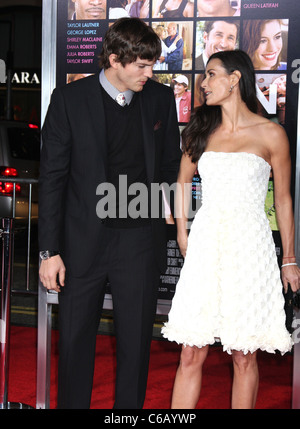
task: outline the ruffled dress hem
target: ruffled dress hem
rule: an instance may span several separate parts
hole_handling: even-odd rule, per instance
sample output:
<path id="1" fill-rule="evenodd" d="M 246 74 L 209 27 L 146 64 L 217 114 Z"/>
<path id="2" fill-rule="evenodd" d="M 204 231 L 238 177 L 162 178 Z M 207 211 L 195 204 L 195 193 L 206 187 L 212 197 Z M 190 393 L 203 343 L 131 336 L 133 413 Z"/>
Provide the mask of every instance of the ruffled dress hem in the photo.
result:
<path id="1" fill-rule="evenodd" d="M 274 353 L 279 352 L 283 355 L 286 353 L 290 352 L 293 346 L 293 342 L 291 336 L 287 335 L 279 341 L 277 333 L 265 335 L 266 334 L 257 335 L 250 337 L 245 342 L 245 338 L 242 339 L 242 345 L 237 338 L 230 341 L 222 340 L 222 335 L 219 336 L 207 333 L 200 336 L 198 332 L 189 332 L 169 326 L 167 322 L 161 331 L 164 338 L 182 345 L 191 347 L 195 346 L 201 348 L 208 345 L 212 345 L 218 342 L 222 343 L 223 351 L 231 355 L 233 351 L 242 351 L 243 354 L 252 353 L 259 350 L 274 354 Z"/>

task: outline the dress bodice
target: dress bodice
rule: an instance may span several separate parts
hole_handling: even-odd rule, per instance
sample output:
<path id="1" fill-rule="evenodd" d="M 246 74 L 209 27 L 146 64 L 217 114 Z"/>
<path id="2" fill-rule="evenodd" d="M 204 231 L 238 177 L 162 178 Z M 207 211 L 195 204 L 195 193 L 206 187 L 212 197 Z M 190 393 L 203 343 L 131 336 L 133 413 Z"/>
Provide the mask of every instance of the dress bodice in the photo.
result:
<path id="1" fill-rule="evenodd" d="M 244 152 L 215 152 L 209 151 L 203 153 L 198 163 L 198 170 L 201 177 L 202 191 L 202 205 L 217 207 L 249 206 L 252 209 L 264 209 L 264 204 L 268 188 L 271 166 L 261 157 L 255 154 Z"/>

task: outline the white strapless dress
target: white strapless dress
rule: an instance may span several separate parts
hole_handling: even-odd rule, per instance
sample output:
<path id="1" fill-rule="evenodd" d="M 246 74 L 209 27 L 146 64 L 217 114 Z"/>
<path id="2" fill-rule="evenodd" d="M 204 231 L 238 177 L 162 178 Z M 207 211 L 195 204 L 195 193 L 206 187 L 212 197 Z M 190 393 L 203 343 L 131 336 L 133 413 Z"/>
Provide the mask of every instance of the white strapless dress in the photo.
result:
<path id="1" fill-rule="evenodd" d="M 291 349 L 293 343 L 290 335 L 285 326 L 284 300 L 280 275 L 272 232 L 264 208 L 271 166 L 265 160 L 257 155 L 243 152 L 235 153 L 205 152 L 199 160 L 198 167 L 202 182 L 202 204 L 193 221 L 188 239 L 188 249 L 167 322 L 162 329 L 163 336 L 180 344 L 201 347 L 213 343 L 217 340 L 221 341 L 224 351 L 238 350 L 247 353 L 260 349 L 272 353 L 278 350 L 283 354 Z"/>

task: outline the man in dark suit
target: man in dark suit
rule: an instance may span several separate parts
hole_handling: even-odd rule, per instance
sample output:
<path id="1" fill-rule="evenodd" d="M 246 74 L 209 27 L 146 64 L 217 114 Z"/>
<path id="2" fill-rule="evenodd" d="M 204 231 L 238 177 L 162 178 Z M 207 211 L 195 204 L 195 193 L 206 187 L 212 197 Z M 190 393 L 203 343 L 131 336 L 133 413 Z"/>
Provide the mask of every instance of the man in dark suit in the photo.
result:
<path id="1" fill-rule="evenodd" d="M 160 274 L 166 266 L 165 218 L 151 215 L 161 205 L 156 196 L 150 193 L 153 184 L 165 182 L 171 184 L 176 181 L 180 155 L 179 133 L 173 91 L 167 87 L 151 80 L 153 65 L 160 56 L 161 42 L 150 26 L 135 18 L 122 18 L 114 23 L 106 34 L 100 59 L 102 70 L 98 73 L 54 90 L 42 132 L 43 145 L 41 155 L 39 225 L 39 244 L 41 252 L 40 278 L 44 286 L 59 293 L 60 354 L 58 376 L 58 408 L 89 408 L 92 388 L 96 339 L 105 287 L 109 280 L 113 299 L 115 332 L 117 347 L 117 365 L 114 408 L 142 408 L 145 396 L 150 348 Z M 142 196 L 141 208 L 137 209 L 135 197 L 129 190 L 136 184 L 148 194 Z M 108 195 L 100 189 L 114 190 Z M 107 204 L 100 205 L 104 198 L 108 198 Z"/>
<path id="2" fill-rule="evenodd" d="M 208 59 L 213 53 L 225 50 L 235 50 L 237 42 L 239 33 L 239 22 L 235 20 L 217 20 L 215 21 L 206 21 L 204 26 L 203 37 L 204 50 L 200 56 L 196 57 L 195 62 L 195 70 L 205 70 Z"/>

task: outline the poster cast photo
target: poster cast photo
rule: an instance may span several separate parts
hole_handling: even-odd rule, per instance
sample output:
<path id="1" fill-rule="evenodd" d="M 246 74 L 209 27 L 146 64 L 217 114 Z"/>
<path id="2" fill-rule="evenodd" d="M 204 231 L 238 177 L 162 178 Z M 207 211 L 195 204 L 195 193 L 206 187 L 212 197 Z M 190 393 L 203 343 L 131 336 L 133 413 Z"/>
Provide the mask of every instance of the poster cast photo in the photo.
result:
<path id="1" fill-rule="evenodd" d="M 154 79 L 174 88 L 176 75 L 181 74 L 188 78 L 188 88 L 185 92 L 181 104 L 190 105 L 184 110 L 190 111 L 202 103 L 202 94 L 198 90 L 197 81 L 202 79 L 208 59 L 214 52 L 238 49 L 245 50 L 253 62 L 255 71 L 265 70 L 286 72 L 287 64 L 288 34 L 289 20 L 280 18 L 272 19 L 250 19 L 244 18 L 241 8 L 242 4 L 240 0 L 113 0 L 65 0 L 68 5 L 68 20 L 87 20 L 91 22 L 95 20 L 110 25 L 117 19 L 123 17 L 137 17 L 143 20 L 154 29 L 161 41 L 161 54 L 153 68 L 154 74 Z M 285 111 L 282 107 L 282 98 L 276 114 L 272 114 L 272 118 L 282 124 Z M 186 124 L 189 119 L 189 112 L 184 115 L 178 113 L 179 123 Z M 259 111 L 269 117 L 271 116 L 263 107 Z M 179 97 L 178 92 L 174 91 L 178 109 Z M 170 74 L 170 77 L 162 77 L 161 73 Z M 74 74 L 71 69 L 67 71 L 69 75 Z M 91 73 L 87 66 L 85 74 Z M 262 92 L 267 97 L 268 93 Z"/>

